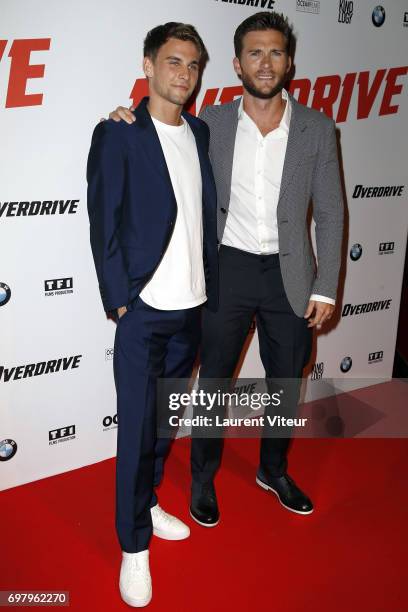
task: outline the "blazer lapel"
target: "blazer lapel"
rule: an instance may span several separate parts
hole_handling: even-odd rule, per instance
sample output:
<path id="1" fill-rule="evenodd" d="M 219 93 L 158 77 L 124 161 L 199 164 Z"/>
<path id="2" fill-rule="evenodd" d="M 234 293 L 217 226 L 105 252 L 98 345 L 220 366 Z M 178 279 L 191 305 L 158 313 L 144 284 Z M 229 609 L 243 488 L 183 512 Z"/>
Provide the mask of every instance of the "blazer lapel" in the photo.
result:
<path id="1" fill-rule="evenodd" d="M 189 125 L 195 138 L 200 166 L 202 180 L 203 198 L 204 202 L 211 201 L 211 197 L 215 202 L 215 190 L 212 171 L 208 154 L 205 140 L 200 132 L 196 127 L 195 123 L 190 118 L 188 113 L 183 112 L 182 115 Z M 212 189 L 211 193 L 208 192 Z"/>
<path id="2" fill-rule="evenodd" d="M 147 108 L 148 97 L 145 97 L 141 102 L 134 112 L 136 119 L 135 123 L 140 129 L 137 134 L 137 138 L 142 141 L 143 149 L 152 162 L 152 167 L 156 169 L 163 177 L 174 195 L 174 191 L 172 185 L 170 176 L 160 141 L 159 137 Z"/>
<path id="3" fill-rule="evenodd" d="M 280 202 L 286 190 L 297 167 L 301 160 L 306 148 L 305 149 L 307 134 L 307 122 L 303 119 L 302 106 L 291 97 L 290 98 L 292 105 L 292 112 L 289 130 L 288 139 L 283 170 L 282 175 L 279 200 Z"/>
<path id="4" fill-rule="evenodd" d="M 222 189 L 220 189 L 220 206 L 228 210 L 230 198 L 232 176 L 234 153 L 236 136 L 238 124 L 238 112 L 241 98 L 237 98 L 231 105 L 228 115 L 224 119 L 222 138 L 222 142 L 216 141 L 216 146 L 220 149 L 217 153 L 216 157 L 219 168 L 218 174 L 226 178 L 223 182 Z"/>
<path id="5" fill-rule="evenodd" d="M 159 138 L 147 108 L 148 99 L 146 96 L 141 102 L 134 112 L 136 119 L 135 123 L 140 128 L 137 134 L 137 138 L 142 141 L 143 150 L 150 159 L 154 168 L 158 171 L 168 184 L 169 188 L 174 196 L 174 191 L 172 185 L 170 176 Z M 187 113 L 183 112 L 182 116 L 189 124 L 193 132 L 196 142 L 202 179 L 203 195 L 205 200 L 213 198 L 215 201 L 215 190 L 212 175 L 212 171 L 206 148 L 206 144 L 203 137 Z M 210 188 L 214 189 L 212 193 L 207 193 Z"/>

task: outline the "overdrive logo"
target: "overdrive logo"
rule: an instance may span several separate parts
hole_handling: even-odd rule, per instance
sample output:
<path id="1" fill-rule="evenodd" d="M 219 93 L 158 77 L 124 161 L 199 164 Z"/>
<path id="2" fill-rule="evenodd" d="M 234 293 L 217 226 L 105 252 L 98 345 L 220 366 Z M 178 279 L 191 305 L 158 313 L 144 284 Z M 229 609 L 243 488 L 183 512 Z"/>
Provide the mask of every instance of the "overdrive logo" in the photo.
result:
<path id="1" fill-rule="evenodd" d="M 80 364 L 81 354 L 73 356 L 50 360 L 46 362 L 41 362 L 24 365 L 16 366 L 9 368 L 0 365 L 0 381 L 8 382 L 11 380 L 19 380 L 24 378 L 42 375 L 72 369 L 78 368 Z"/>
<path id="2" fill-rule="evenodd" d="M 351 369 L 352 365 L 352 358 L 349 356 L 343 358 L 340 364 L 340 368 L 341 372 L 346 373 Z"/>
<path id="3" fill-rule="evenodd" d="M 355 198 L 364 198 L 387 197 L 399 197 L 403 195 L 404 185 L 389 186 L 385 186 L 365 187 L 362 185 L 356 185 L 353 192 L 352 197 Z"/>
<path id="4" fill-rule="evenodd" d="M 361 257 L 362 253 L 362 248 L 361 244 L 355 243 L 351 248 L 350 253 L 350 257 L 352 261 L 356 261 Z"/>
<path id="5" fill-rule="evenodd" d="M 350 304 L 345 304 L 342 311 L 342 317 L 356 315 L 366 313 L 375 312 L 381 310 L 386 310 L 390 309 L 392 299 L 387 299 L 378 301 L 360 304 L 356 305 Z"/>
<path id="6" fill-rule="evenodd" d="M 9 286 L 7 284 L 0 282 L 0 307 L 5 305 L 6 304 L 7 304 L 10 299 L 11 295 L 11 291 Z"/>
<path id="7" fill-rule="evenodd" d="M 74 214 L 77 212 L 78 205 L 80 201 L 79 199 L 72 200 L 26 201 L 9 201 L 0 203 L 0 217 L 9 217 L 53 215 Z"/>
<path id="8" fill-rule="evenodd" d="M 404 84 L 398 81 L 408 73 L 408 65 L 341 74 L 327 74 L 317 77 L 313 80 L 305 77 L 291 80 L 289 92 L 302 104 L 324 112 L 338 123 L 347 121 L 349 116 L 362 120 L 374 115 L 381 117 L 399 112 L 399 105 L 396 97 L 401 94 Z M 200 105 L 194 99 L 185 109 L 194 115 L 209 105 L 224 104 L 232 101 L 238 96 L 242 95 L 243 89 L 241 85 L 221 87 L 212 87 L 203 92 Z M 144 97 L 148 95 L 148 83 L 146 78 L 136 78 L 129 96 L 136 107 Z M 354 108 L 349 102 L 356 93 L 356 104 Z"/>
<path id="9" fill-rule="evenodd" d="M 383 24 L 385 20 L 385 10 L 381 5 L 377 5 L 373 10 L 372 15 L 372 22 L 375 27 L 381 27 Z"/>
<path id="10" fill-rule="evenodd" d="M 72 425 L 49 431 L 49 445 L 53 445 L 75 439 L 75 435 L 76 427 L 75 425 Z"/>
<path id="11" fill-rule="evenodd" d="M 17 451 L 17 444 L 14 440 L 10 439 L 5 439 L 0 442 L 0 461 L 7 461 L 13 458 Z"/>
<path id="12" fill-rule="evenodd" d="M 273 10 L 276 0 L 221 0 L 221 2 L 227 3 L 232 4 L 230 3 L 249 6 L 254 7 L 262 8 L 262 10 L 267 10 L 265 9 Z"/>
<path id="13" fill-rule="evenodd" d="M 45 296 L 53 296 L 73 293 L 73 277 L 67 277 L 69 278 L 53 279 L 44 281 Z"/>
<path id="14" fill-rule="evenodd" d="M 36 39 L 30 38 L 23 39 L 0 39 L 0 61 L 2 60 L 6 48 L 9 44 L 9 49 L 7 55 L 11 61 L 6 63 L 9 66 L 8 83 L 5 107 L 11 108 L 42 105 L 43 101 L 43 94 L 39 92 L 37 93 L 27 93 L 26 90 L 32 87 L 28 82 L 30 79 L 43 79 L 45 70 L 45 64 L 38 64 L 35 60 L 35 52 L 42 51 L 48 51 L 50 48 L 51 38 Z M 33 85 L 34 91 L 38 88 Z M 6 64 L 5 59 L 2 64 Z"/>

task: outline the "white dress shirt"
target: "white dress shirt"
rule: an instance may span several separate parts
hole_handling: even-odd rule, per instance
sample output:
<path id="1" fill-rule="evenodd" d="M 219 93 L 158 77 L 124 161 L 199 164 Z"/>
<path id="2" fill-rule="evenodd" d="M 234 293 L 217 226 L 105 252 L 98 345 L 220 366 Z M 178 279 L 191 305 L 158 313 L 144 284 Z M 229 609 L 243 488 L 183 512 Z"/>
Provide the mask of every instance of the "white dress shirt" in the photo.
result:
<path id="1" fill-rule="evenodd" d="M 164 310 L 174 310 L 191 308 L 199 305 L 206 301 L 206 294 L 203 258 L 202 188 L 202 182 L 200 166 L 195 138 L 188 123 L 183 119 L 183 124 L 179 126 L 168 125 L 151 117 L 158 134 L 168 169 L 177 204 L 177 216 L 170 242 L 161 261 L 152 278 L 143 289 L 140 296 L 143 301 L 157 309 Z"/>
<path id="2" fill-rule="evenodd" d="M 277 209 L 292 111 L 287 92 L 283 88 L 282 97 L 286 102 L 285 110 L 278 127 L 264 137 L 255 123 L 244 110 L 242 97 L 238 113 L 238 124 L 235 143 L 232 173 L 230 202 L 222 244 L 256 254 L 270 254 L 279 252 L 279 243 L 277 219 Z M 333 299 L 313 293 L 309 299 L 334 304 Z"/>

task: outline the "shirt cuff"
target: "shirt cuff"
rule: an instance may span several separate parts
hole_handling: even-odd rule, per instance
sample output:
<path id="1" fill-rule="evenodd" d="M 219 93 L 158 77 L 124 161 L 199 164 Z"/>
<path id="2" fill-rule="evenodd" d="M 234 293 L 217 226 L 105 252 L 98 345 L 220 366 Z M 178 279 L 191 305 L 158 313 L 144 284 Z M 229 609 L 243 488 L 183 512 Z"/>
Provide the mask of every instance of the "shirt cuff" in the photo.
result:
<path id="1" fill-rule="evenodd" d="M 332 299 L 327 297 L 315 294 L 313 294 L 310 296 L 310 300 L 312 300 L 326 303 L 330 304 L 334 306 L 335 304 L 335 300 Z"/>

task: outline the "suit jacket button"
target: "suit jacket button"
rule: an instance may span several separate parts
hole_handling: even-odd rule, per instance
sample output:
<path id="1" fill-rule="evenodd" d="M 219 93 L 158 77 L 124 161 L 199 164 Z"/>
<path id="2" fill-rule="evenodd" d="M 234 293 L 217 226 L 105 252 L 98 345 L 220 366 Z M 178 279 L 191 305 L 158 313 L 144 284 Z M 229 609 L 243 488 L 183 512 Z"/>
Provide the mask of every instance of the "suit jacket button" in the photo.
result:
<path id="1" fill-rule="evenodd" d="M 226 214 L 226 209 L 223 207 L 220 208 L 220 209 L 223 214 Z"/>

